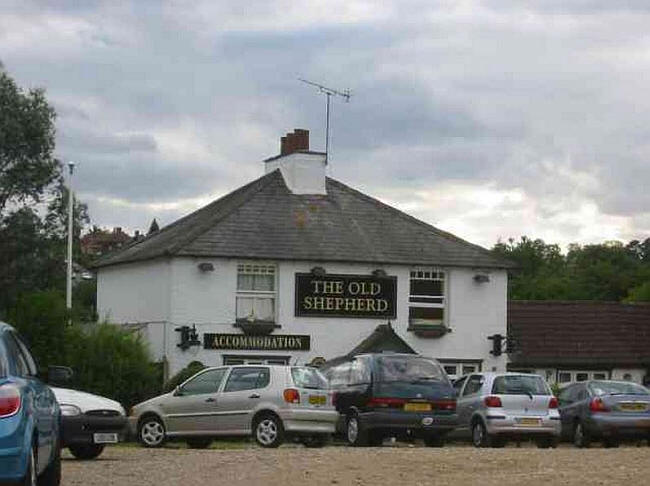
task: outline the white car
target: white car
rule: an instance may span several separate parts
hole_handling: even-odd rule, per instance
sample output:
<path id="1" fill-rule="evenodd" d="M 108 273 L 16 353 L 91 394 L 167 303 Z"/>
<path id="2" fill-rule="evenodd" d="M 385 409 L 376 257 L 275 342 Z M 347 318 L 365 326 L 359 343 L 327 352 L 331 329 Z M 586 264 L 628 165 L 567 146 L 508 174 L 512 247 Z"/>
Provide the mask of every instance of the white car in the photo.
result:
<path id="1" fill-rule="evenodd" d="M 100 396 L 84 392 L 62 388 L 51 387 L 61 408 L 62 422 L 62 447 L 67 447 L 74 456 L 79 459 L 94 459 L 100 455 L 106 444 L 116 443 L 123 439 L 127 430 L 127 421 L 124 408 L 116 401 Z"/>

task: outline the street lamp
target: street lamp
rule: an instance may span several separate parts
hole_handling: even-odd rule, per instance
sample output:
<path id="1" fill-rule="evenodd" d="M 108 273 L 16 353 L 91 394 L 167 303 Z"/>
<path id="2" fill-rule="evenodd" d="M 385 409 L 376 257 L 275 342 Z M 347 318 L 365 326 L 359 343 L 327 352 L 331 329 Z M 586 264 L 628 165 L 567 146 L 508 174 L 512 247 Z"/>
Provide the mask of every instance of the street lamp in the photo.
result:
<path id="1" fill-rule="evenodd" d="M 71 161 L 68 164 L 69 171 L 68 190 L 69 192 L 68 197 L 68 224 L 67 257 L 66 300 L 66 306 L 69 311 L 72 309 L 72 251 L 73 235 L 72 237 L 73 229 L 73 196 L 72 179 L 75 163 Z"/>

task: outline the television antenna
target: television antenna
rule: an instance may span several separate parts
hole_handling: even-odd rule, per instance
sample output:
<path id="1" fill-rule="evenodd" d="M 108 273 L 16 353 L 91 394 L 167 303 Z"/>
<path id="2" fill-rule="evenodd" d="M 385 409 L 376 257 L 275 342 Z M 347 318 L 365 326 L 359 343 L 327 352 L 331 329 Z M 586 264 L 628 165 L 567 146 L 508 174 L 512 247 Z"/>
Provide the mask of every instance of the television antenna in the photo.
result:
<path id="1" fill-rule="evenodd" d="M 326 141 L 325 146 L 326 164 L 328 163 L 329 155 L 329 146 L 330 108 L 330 98 L 333 96 L 341 96 L 346 102 L 350 102 L 351 93 L 349 89 L 343 91 L 339 91 L 311 81 L 299 77 L 298 80 L 304 83 L 318 88 L 319 92 L 326 95 Z"/>

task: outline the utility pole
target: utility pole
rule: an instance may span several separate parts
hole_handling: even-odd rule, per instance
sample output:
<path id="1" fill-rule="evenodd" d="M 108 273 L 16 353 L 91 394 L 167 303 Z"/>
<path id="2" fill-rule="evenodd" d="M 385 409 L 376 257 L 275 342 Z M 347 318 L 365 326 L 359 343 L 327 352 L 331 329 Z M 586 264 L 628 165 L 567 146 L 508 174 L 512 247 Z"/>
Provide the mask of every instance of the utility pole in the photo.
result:
<path id="1" fill-rule="evenodd" d="M 342 92 L 329 88 L 317 83 L 300 78 L 298 78 L 299 81 L 318 88 L 319 92 L 326 94 L 326 139 L 325 143 L 326 165 L 329 160 L 329 142 L 330 138 L 329 134 L 330 130 L 330 99 L 333 94 L 342 97 L 348 103 L 352 94 L 348 88 Z"/>
<path id="2" fill-rule="evenodd" d="M 72 255 L 73 233 L 73 206 L 74 200 L 73 195 L 72 178 L 75 164 L 71 160 L 68 164 L 69 171 L 68 190 L 68 222 L 67 255 L 66 295 L 66 306 L 69 312 L 72 308 Z"/>

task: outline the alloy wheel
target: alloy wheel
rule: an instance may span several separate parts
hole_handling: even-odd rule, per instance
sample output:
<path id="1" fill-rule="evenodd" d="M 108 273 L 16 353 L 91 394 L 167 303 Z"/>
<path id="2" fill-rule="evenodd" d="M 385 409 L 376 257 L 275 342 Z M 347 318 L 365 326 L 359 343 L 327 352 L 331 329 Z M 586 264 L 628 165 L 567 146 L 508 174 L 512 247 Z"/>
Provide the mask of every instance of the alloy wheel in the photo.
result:
<path id="1" fill-rule="evenodd" d="M 472 442 L 475 447 L 482 447 L 484 444 L 484 435 L 485 433 L 482 424 L 477 422 L 472 429 Z"/>
<path id="2" fill-rule="evenodd" d="M 350 444 L 356 444 L 359 434 L 359 425 L 357 417 L 351 417 L 348 419 L 347 430 L 347 439 Z"/>
<path id="3" fill-rule="evenodd" d="M 258 424 L 256 430 L 256 436 L 259 443 L 264 446 L 269 446 L 273 444 L 276 440 L 278 436 L 278 427 L 276 423 L 273 419 L 269 418 L 263 418 Z"/>
<path id="4" fill-rule="evenodd" d="M 154 447 L 159 446 L 163 442 L 165 435 L 164 428 L 160 422 L 156 420 L 151 420 L 144 423 L 141 428 L 140 436 L 142 440 L 147 446 Z"/>

